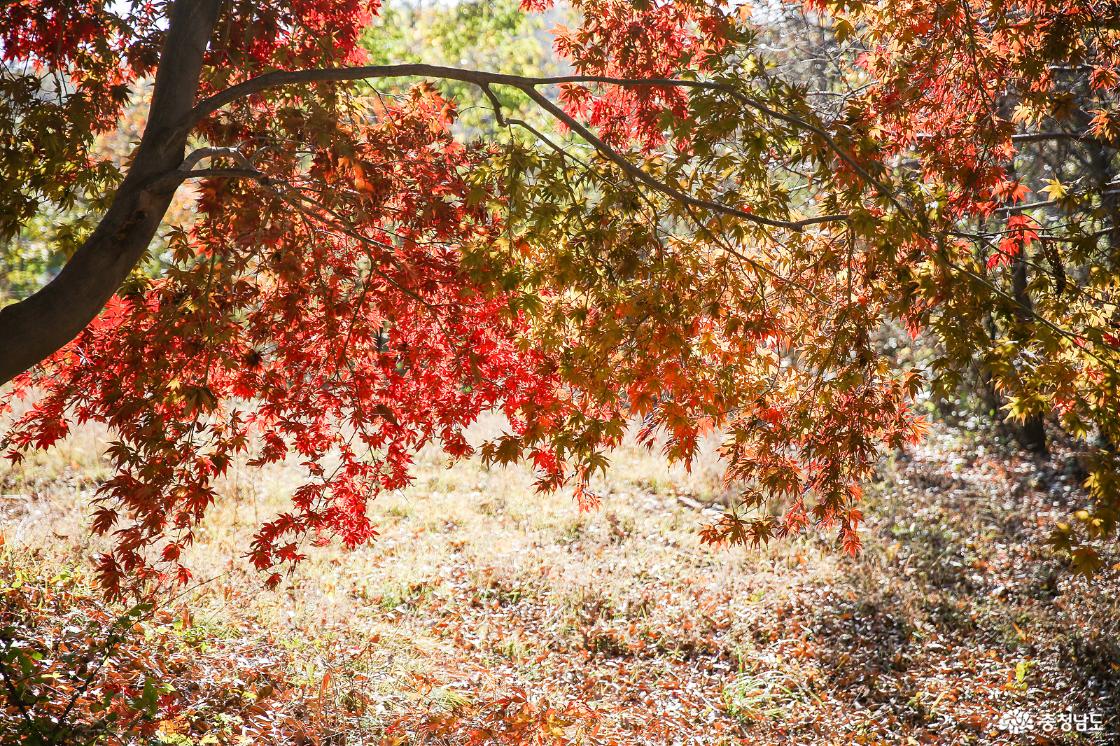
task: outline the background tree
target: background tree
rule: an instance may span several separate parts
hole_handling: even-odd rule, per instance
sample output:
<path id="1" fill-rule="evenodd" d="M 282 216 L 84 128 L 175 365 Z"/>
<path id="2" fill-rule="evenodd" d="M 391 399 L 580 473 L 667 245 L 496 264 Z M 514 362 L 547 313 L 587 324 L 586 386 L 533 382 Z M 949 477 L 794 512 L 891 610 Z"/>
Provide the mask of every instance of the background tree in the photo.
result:
<path id="1" fill-rule="evenodd" d="M 375 22 L 367 31 L 362 43 L 368 52 L 370 62 L 378 64 L 409 63 L 426 63 L 482 70 L 490 70 L 530 77 L 542 77 L 569 71 L 553 50 L 548 29 L 566 20 L 561 8 L 541 14 L 524 12 L 516 0 L 476 1 L 436 4 L 406 0 L 384 4 Z M 469 139 L 491 134 L 497 124 L 492 103 L 479 87 L 461 81 L 436 79 L 432 82 L 443 97 L 456 103 L 457 114 L 454 128 L 460 136 Z M 506 86 L 491 89 L 507 116 L 526 118 L 539 128 L 554 129 L 553 121 L 518 90 Z M 381 80 L 376 87 L 384 95 L 403 94 L 419 81 L 415 79 Z"/>

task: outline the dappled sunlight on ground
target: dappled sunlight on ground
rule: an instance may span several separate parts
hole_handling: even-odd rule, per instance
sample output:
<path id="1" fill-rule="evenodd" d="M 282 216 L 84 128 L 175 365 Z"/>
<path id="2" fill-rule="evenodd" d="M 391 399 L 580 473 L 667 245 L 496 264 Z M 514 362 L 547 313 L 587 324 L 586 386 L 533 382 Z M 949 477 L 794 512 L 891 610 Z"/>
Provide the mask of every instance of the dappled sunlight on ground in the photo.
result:
<path id="1" fill-rule="evenodd" d="M 188 560 L 201 584 L 169 605 L 165 621 L 219 681 L 235 675 L 244 683 L 180 719 L 160 725 L 167 743 L 189 743 L 205 734 L 306 732 L 341 743 L 458 743 L 472 735 L 498 743 L 512 725 L 572 742 L 599 743 L 996 743 L 1005 737 L 995 726 L 1006 711 L 1104 713 L 1120 712 L 1120 655 L 1115 570 L 1092 583 L 1069 575 L 1043 544 L 1050 527 L 1076 504 L 1072 472 L 1063 465 L 1039 465 L 999 452 L 968 434 L 940 431 L 917 452 L 885 461 L 881 482 L 868 490 L 864 553 L 854 561 L 835 551 L 826 537 L 809 537 L 760 550 L 704 548 L 696 535 L 722 497 L 714 449 L 708 447 L 692 475 L 631 444 L 616 455 L 598 512 L 580 513 L 569 494 L 537 495 L 525 468 L 487 470 L 473 460 L 448 468 L 436 452 L 422 453 L 411 489 L 381 496 L 372 507 L 381 537 L 356 551 L 317 547 L 277 591 L 265 591 L 243 557 L 254 525 L 280 510 L 299 477 L 297 468 L 235 469 Z M 2 476 L 2 532 L 16 559 L 33 550 L 44 568 L 83 567 L 81 556 L 92 550 L 83 528 L 98 466 L 95 434 L 81 433 L 64 447 Z"/>

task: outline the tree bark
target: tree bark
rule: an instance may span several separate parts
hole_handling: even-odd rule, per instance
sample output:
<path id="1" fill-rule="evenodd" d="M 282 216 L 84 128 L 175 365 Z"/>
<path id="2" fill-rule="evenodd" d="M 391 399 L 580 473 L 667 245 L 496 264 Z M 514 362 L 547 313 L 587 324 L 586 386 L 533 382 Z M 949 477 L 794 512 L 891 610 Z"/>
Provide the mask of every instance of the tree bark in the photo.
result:
<path id="1" fill-rule="evenodd" d="M 179 181 L 166 178 L 182 164 L 192 123 L 191 112 L 195 102 L 205 52 L 223 0 L 176 0 L 169 16 L 168 30 L 157 72 L 147 125 L 129 170 L 98 226 L 54 279 L 30 297 L 0 310 L 0 384 L 7 382 L 63 347 L 93 320 L 142 257 L 156 233 Z"/>
<path id="2" fill-rule="evenodd" d="M 1048 448 L 1044 417 L 1040 414 L 1031 414 L 1023 423 L 1012 423 L 1012 434 L 1022 448 L 1030 452 L 1043 455 L 1047 454 Z M 1012 273 L 1012 281 L 1013 295 L 1020 307 L 1016 314 L 1021 324 L 1029 325 L 1031 319 L 1029 313 L 1033 306 L 1028 289 L 1028 260 L 1026 254 L 1028 249 L 1025 245 L 1015 258 Z"/>

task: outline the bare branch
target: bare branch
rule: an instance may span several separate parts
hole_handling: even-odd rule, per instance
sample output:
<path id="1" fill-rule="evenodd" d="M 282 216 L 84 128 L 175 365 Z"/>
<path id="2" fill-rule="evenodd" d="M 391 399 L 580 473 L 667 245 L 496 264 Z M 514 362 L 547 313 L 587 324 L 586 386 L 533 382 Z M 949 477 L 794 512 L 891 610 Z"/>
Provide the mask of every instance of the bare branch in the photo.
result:
<path id="1" fill-rule="evenodd" d="M 422 77 L 455 80 L 483 87 L 487 85 L 506 85 L 520 88 L 550 86 L 578 83 L 596 83 L 639 87 L 684 87 L 720 90 L 728 87 L 719 83 L 671 78 L 620 78 L 608 76 L 580 75 L 533 77 L 418 63 L 360 66 L 344 68 L 314 68 L 291 71 L 275 71 L 251 78 L 204 99 L 195 106 L 186 123 L 189 128 L 203 118 L 232 102 L 253 94 L 291 84 L 326 82 L 339 82 L 398 77 Z"/>
<path id="2" fill-rule="evenodd" d="M 559 120 L 595 148 L 598 152 L 621 168 L 626 174 L 659 192 L 688 205 L 745 219 L 762 225 L 799 231 L 814 224 L 846 221 L 848 216 L 840 214 L 819 216 L 798 221 L 776 220 L 716 202 L 695 197 L 656 179 L 621 155 L 561 108 L 537 91 L 533 86 L 519 86 L 532 100 Z"/>
<path id="3" fill-rule="evenodd" d="M 1095 146 L 1115 148 L 1115 145 L 1086 133 L 1078 133 L 1059 131 L 1024 133 L 1012 135 L 1012 142 L 1019 143 L 1028 143 L 1070 140 Z"/>
<path id="4" fill-rule="evenodd" d="M 195 150 L 188 154 L 177 168 L 154 177 L 144 187 L 156 190 L 174 188 L 185 180 L 199 178 L 252 178 L 265 184 L 271 181 L 267 175 L 257 169 L 246 155 L 236 148 L 230 147 L 203 147 Z M 220 158 L 228 158 L 234 160 L 239 166 L 235 168 L 223 168 L 213 167 L 205 169 L 195 169 L 194 167 L 203 160 L 212 160 Z"/>
<path id="5" fill-rule="evenodd" d="M 249 178 L 264 184 L 270 184 L 273 180 L 262 172 L 256 169 L 234 168 L 208 168 L 187 171 L 178 176 L 182 180 L 205 178 Z"/>
<path id="6" fill-rule="evenodd" d="M 251 167 L 251 162 L 239 149 L 231 147 L 205 147 L 194 150 L 185 157 L 178 170 L 189 172 L 196 165 L 203 160 L 224 157 L 231 158 L 246 167 Z"/>
<path id="7" fill-rule="evenodd" d="M 546 77 L 532 77 L 417 63 L 412 64 L 360 66 L 349 68 L 323 68 L 266 73 L 220 92 L 200 102 L 192 112 L 191 124 L 238 99 L 280 86 L 300 83 L 337 82 L 396 77 L 433 77 L 471 83 L 482 89 L 494 106 L 500 123 L 502 116 L 499 102 L 491 89 L 491 85 L 507 85 L 523 91 L 535 102 L 633 178 L 666 195 L 695 207 L 741 218 L 761 225 L 798 231 L 815 224 L 847 221 L 845 214 L 824 215 L 797 221 L 788 221 L 769 218 L 713 201 L 697 198 L 654 178 L 616 151 L 536 89 L 545 86 L 579 83 L 594 83 L 638 87 L 681 87 L 725 92 L 769 116 L 808 130 L 823 138 L 837 154 L 873 184 L 879 186 L 877 181 L 821 129 L 799 117 L 779 112 L 723 83 L 672 78 L 621 78 L 606 76 L 578 75 Z"/>

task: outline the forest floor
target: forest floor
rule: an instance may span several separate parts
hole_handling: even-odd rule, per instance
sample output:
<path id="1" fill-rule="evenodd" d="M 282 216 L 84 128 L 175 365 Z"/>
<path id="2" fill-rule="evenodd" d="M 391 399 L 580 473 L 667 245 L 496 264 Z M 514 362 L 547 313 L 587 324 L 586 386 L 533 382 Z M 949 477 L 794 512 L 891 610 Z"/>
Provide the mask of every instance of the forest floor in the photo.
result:
<path id="1" fill-rule="evenodd" d="M 1054 523 L 1079 506 L 1073 463 L 1060 453 L 1045 463 L 1022 458 L 973 432 L 940 427 L 923 446 L 884 461 L 879 481 L 867 490 L 863 553 L 851 559 L 820 536 L 780 542 L 762 549 L 702 547 L 697 529 L 717 515 L 704 506 L 719 501 L 718 463 L 708 451 L 690 475 L 632 444 L 615 455 L 599 510 L 581 514 L 570 494 L 538 495 L 526 468 L 485 469 L 475 460 L 448 467 L 436 452 L 422 454 L 412 488 L 380 497 L 372 507 L 381 537 L 356 551 L 318 547 L 276 591 L 266 591 L 243 557 L 254 525 L 281 509 L 300 476 L 297 468 L 234 469 L 188 560 L 200 583 L 132 625 L 147 654 L 112 662 L 127 687 L 158 680 L 152 695 L 175 705 L 149 726 L 153 744 L 292 743 L 384 744 L 533 743 L 641 744 L 1120 743 L 1120 564 L 1090 581 L 1070 575 L 1044 542 Z M 16 467 L 0 466 L 0 575 L 11 621 L 13 597 L 24 593 L 26 608 L 47 608 L 33 633 L 43 639 L 70 634 L 79 623 L 120 614 L 88 590 L 88 557 L 98 546 L 87 535 L 89 498 L 104 471 L 99 433 L 85 429 L 57 449 Z M 1026 734 L 1009 733 L 1015 714 Z M 155 666 L 138 677 L 127 666 Z"/>

